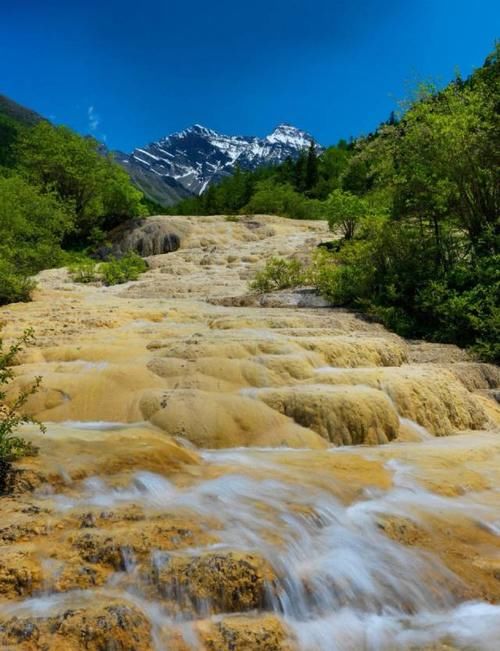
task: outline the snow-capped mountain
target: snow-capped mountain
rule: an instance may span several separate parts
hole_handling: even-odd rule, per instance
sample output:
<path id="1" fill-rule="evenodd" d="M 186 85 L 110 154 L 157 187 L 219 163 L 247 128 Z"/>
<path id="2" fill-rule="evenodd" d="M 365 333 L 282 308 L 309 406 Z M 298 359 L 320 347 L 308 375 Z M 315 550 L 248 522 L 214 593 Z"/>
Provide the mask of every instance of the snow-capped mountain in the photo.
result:
<path id="1" fill-rule="evenodd" d="M 152 199 L 164 205 L 168 205 L 188 196 L 199 195 L 212 183 L 218 181 L 234 172 L 237 165 L 243 170 L 252 170 L 260 166 L 279 164 L 289 157 L 295 158 L 314 141 L 311 135 L 288 124 L 281 124 L 270 134 L 263 138 L 225 135 L 197 124 L 187 129 L 173 134 L 142 148 L 137 148 L 129 155 L 117 153 L 115 158 L 129 173 L 136 184 Z"/>

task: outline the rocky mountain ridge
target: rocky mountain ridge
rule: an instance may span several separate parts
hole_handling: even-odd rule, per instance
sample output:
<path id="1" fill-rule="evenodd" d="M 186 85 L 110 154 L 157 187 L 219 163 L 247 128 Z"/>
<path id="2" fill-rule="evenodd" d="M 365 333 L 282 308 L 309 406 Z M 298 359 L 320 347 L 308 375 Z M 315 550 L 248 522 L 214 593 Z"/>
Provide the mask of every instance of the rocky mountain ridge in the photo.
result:
<path id="1" fill-rule="evenodd" d="M 296 159 L 302 151 L 315 142 L 311 135 L 287 123 L 279 124 L 269 135 L 262 138 L 254 136 L 232 136 L 223 134 L 198 124 L 168 136 L 141 148 L 137 148 L 130 154 L 115 152 L 116 159 L 130 175 L 136 185 L 140 187 L 150 199 L 164 205 L 172 204 L 183 198 L 203 193 L 208 186 L 233 173 L 238 165 L 242 170 L 252 170 L 265 165 L 275 165 L 283 162 L 288 158 Z"/>
<path id="2" fill-rule="evenodd" d="M 20 104 L 5 95 L 0 94 L 0 114 L 17 121 L 21 124 L 27 126 L 32 126 L 46 119 L 35 111 Z"/>
<path id="3" fill-rule="evenodd" d="M 198 124 L 164 137 L 143 147 L 136 148 L 130 153 L 110 149 L 101 141 L 98 150 L 104 156 L 111 155 L 129 174 L 133 183 L 151 200 L 162 206 L 172 205 L 183 199 L 202 194 L 210 184 L 215 183 L 232 174 L 237 166 L 244 170 L 253 170 L 259 167 L 280 164 L 288 158 L 295 159 L 313 143 L 321 150 L 311 135 L 287 123 L 281 123 L 266 137 L 231 135 L 223 134 Z M 25 126 L 33 126 L 41 121 L 51 122 L 44 117 L 0 93 L 0 114 L 16 121 Z"/>

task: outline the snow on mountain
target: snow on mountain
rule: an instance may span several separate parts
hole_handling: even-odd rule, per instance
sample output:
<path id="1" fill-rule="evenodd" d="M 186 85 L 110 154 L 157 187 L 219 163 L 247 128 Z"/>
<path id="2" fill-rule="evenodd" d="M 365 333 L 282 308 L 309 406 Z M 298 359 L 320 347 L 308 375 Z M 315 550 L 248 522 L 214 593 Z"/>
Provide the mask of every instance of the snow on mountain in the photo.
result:
<path id="1" fill-rule="evenodd" d="M 152 199 L 164 205 L 169 205 L 185 197 L 201 194 L 209 185 L 233 173 L 237 165 L 243 170 L 253 170 L 260 166 L 278 164 L 289 158 L 295 158 L 314 141 L 311 135 L 288 124 L 281 124 L 275 128 L 273 132 L 264 138 L 224 135 L 201 125 L 196 124 L 186 129 L 170 135 L 146 146 L 136 149 L 129 155 L 118 153 L 115 158 L 127 170 L 136 184 Z"/>
<path id="2" fill-rule="evenodd" d="M 266 137 L 267 141 L 274 144 L 278 143 L 287 146 L 302 149 L 309 147 L 312 137 L 307 133 L 296 128 L 291 125 L 285 123 L 278 126 L 271 134 Z"/>

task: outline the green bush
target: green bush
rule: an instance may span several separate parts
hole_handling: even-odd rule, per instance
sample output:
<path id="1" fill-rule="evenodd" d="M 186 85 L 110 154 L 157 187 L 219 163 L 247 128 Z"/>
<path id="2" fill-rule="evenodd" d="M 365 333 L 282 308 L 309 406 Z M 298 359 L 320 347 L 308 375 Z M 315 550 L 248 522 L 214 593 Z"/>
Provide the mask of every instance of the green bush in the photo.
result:
<path id="1" fill-rule="evenodd" d="M 148 269 L 147 263 L 137 254 L 131 252 L 119 259 L 115 259 L 102 263 L 99 267 L 99 271 L 102 275 L 103 280 L 106 285 L 114 285 L 137 280 L 141 274 Z"/>
<path id="2" fill-rule="evenodd" d="M 336 189 L 329 196 L 325 203 L 325 208 L 330 229 L 333 231 L 339 229 L 343 237 L 348 241 L 353 238 L 359 226 L 361 221 L 369 213 L 367 202 L 350 192 Z"/>
<path id="3" fill-rule="evenodd" d="M 66 209 L 53 192 L 43 192 L 40 188 L 31 185 L 20 176 L 13 175 L 6 177 L 0 177 L 0 304 L 29 300 L 33 284 L 28 278 L 47 266 L 56 266 L 62 261 L 63 253 L 61 246 L 62 238 L 71 226 L 71 218 Z"/>
<path id="4" fill-rule="evenodd" d="M 17 270 L 15 265 L 5 259 L 0 257 L 0 305 L 16 302 L 28 302 L 31 298 L 31 293 L 36 284 L 27 276 Z"/>
<path id="5" fill-rule="evenodd" d="M 338 251 L 331 253 L 323 251 L 316 256 L 311 277 L 318 290 L 334 304 L 361 309 L 401 335 L 457 344 L 469 348 L 485 361 L 500 361 L 500 255 L 473 256 L 458 240 L 442 238 L 441 245 L 447 252 L 449 268 L 442 268 L 432 233 L 409 222 L 396 223 L 389 221 L 363 239 L 344 242 Z"/>
<path id="6" fill-rule="evenodd" d="M 21 413 L 29 397 L 35 393 L 39 388 L 41 381 L 40 377 L 36 378 L 30 388 L 19 393 L 12 402 L 6 402 L 8 388 L 14 378 L 12 367 L 15 363 L 16 358 L 25 346 L 34 343 L 33 330 L 27 330 L 12 344 L 5 349 L 2 339 L 0 337 L 0 493 L 5 491 L 11 463 L 22 456 L 35 454 L 37 450 L 32 444 L 18 435 L 17 430 L 22 424 L 36 423 L 44 433 L 45 428 L 42 424 L 30 416 Z"/>
<path id="7" fill-rule="evenodd" d="M 147 208 L 141 203 L 142 193 L 133 186 L 127 173 L 116 164 L 110 156 L 103 156 L 99 149 L 99 143 L 92 138 L 84 138 L 65 126 L 54 126 L 44 121 L 30 129 L 23 131 L 16 145 L 16 165 L 20 172 L 34 185 L 44 188 L 51 188 L 72 215 L 72 227 L 68 234 L 73 243 L 87 240 L 94 228 L 111 228 L 128 218 L 147 214 Z"/>
<path id="8" fill-rule="evenodd" d="M 68 268 L 71 277 L 74 282 L 83 283 L 88 283 L 100 281 L 101 277 L 98 270 L 99 265 L 95 260 L 85 257 L 82 258 L 71 263 Z"/>
<path id="9" fill-rule="evenodd" d="M 500 255 L 478 257 L 474 263 L 455 268 L 452 273 L 441 279 L 430 281 L 417 295 L 418 308 L 424 322 L 432 323 L 433 337 L 445 341 L 455 342 L 459 345 L 469 347 L 481 358 L 496 363 L 500 362 Z"/>
<path id="10" fill-rule="evenodd" d="M 323 213 L 323 203 L 317 200 L 309 199 L 295 190 L 291 184 L 278 184 L 270 178 L 257 183 L 255 191 L 250 200 L 240 211 L 246 214 L 274 214 L 297 219 L 314 219 L 321 218 Z"/>
<path id="11" fill-rule="evenodd" d="M 125 283 L 125 282 L 137 280 L 141 274 L 147 270 L 148 266 L 146 262 L 140 256 L 132 252 L 130 252 L 121 258 L 113 258 L 108 261 L 99 263 L 87 257 L 83 257 L 69 266 L 69 271 L 72 278 L 75 282 L 86 283 L 102 281 L 106 285 L 112 285 Z"/>
<path id="12" fill-rule="evenodd" d="M 306 278 L 305 272 L 299 261 L 292 259 L 287 260 L 282 258 L 273 257 L 266 262 L 265 268 L 257 273 L 255 278 L 250 284 L 250 289 L 256 292 L 263 293 L 299 286 L 304 283 Z"/>
<path id="13" fill-rule="evenodd" d="M 147 208 L 142 201 L 142 193 L 134 187 L 127 173 L 108 156 L 103 155 L 98 142 L 91 138 L 82 137 L 66 127 L 56 127 L 45 121 L 28 125 L 0 114 L 0 304 L 30 299 L 33 283 L 29 278 L 43 269 L 67 264 L 68 249 L 80 250 L 82 246 L 98 247 L 106 238 L 106 232 L 126 219 L 147 214 Z M 90 262 L 71 263 L 72 271 L 80 282 L 88 282 L 97 276 Z M 107 273 L 111 282 L 117 282 L 120 274 L 111 268 Z M 122 269 L 121 276 L 134 275 L 134 270 Z"/>

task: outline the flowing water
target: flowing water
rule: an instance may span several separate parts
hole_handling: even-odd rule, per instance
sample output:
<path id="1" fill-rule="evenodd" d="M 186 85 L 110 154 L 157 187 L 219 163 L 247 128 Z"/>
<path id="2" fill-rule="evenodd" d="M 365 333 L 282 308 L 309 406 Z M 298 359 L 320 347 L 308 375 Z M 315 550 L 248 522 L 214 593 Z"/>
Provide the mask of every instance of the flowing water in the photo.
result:
<path id="1" fill-rule="evenodd" d="M 208 223 L 219 232 L 213 270 L 205 263 L 207 247 L 196 240 L 154 267 L 140 286 L 132 284 L 121 294 L 67 284 L 48 286 L 46 298 L 10 313 L 15 328 L 46 319 L 39 350 L 24 359 L 18 377 L 44 374 L 45 393 L 33 399 L 32 412 L 48 422 L 47 435 L 25 430 L 40 448 L 40 455 L 21 464 L 18 493 L 4 500 L 4 522 L 0 524 L 0 646 L 10 649 L 170 651 L 202 650 L 213 651 L 500 651 L 500 434 L 493 420 L 499 415 L 488 392 L 494 370 L 464 361 L 459 351 L 405 342 L 346 313 L 318 310 L 208 305 L 197 294 L 226 295 L 251 268 L 251 259 L 281 246 L 294 251 L 319 226 L 273 221 L 277 235 L 249 236 L 244 228 L 214 218 Z M 65 314 L 67 328 L 54 335 L 53 309 Z M 235 265 L 230 255 L 239 247 L 241 260 Z M 332 447 L 354 439 L 363 445 Z"/>
<path id="2" fill-rule="evenodd" d="M 387 537 L 380 523 L 389 517 L 403 518 L 425 528 L 428 516 L 439 514 L 446 518 L 457 514 L 473 521 L 474 525 L 500 535 L 500 515 L 498 501 L 491 505 L 479 492 L 450 498 L 437 495 L 419 484 L 410 464 L 392 459 L 385 464 L 392 479 L 390 489 L 349 487 L 324 470 L 307 471 L 317 465 L 319 454 L 304 450 L 240 449 L 201 452 L 206 474 L 216 476 L 180 486 L 154 472 L 134 472 L 122 486 L 95 476 L 57 492 L 42 487 L 36 495 L 37 504 L 56 514 L 101 510 L 107 512 L 134 505 L 153 519 L 160 514 L 189 513 L 192 519 L 215 523 L 216 543 L 185 547 L 180 552 L 151 551 L 150 563 L 159 567 L 174 555 L 199 557 L 203 554 L 235 549 L 250 553 L 257 552 L 273 568 L 273 579 L 267 582 L 261 608 L 282 618 L 296 647 L 305 651 L 350 651 L 354 649 L 376 651 L 417 648 L 446 639 L 458 647 L 497 651 L 500 638 L 500 607 L 479 601 L 463 601 L 463 582 L 433 554 L 401 544 Z M 137 605 L 148 615 L 155 630 L 154 649 L 168 649 L 161 632 L 167 623 L 179 631 L 189 648 L 201 648 L 193 622 L 217 612 L 210 599 L 197 599 L 178 585 L 170 596 L 186 606 L 183 611 L 151 599 L 142 584 L 133 551 L 121 548 L 123 569 L 110 575 L 105 584 L 95 592 L 100 598 L 121 596 Z M 91 591 L 73 591 L 66 595 L 51 594 L 50 581 L 37 597 L 4 607 L 5 615 L 46 615 L 92 598 Z M 370 457 L 373 453 L 346 448 L 327 452 L 334 460 L 354 454 Z M 118 424 L 88 424 L 92 429 L 116 430 Z M 385 454 L 398 454 L 387 447 Z"/>

